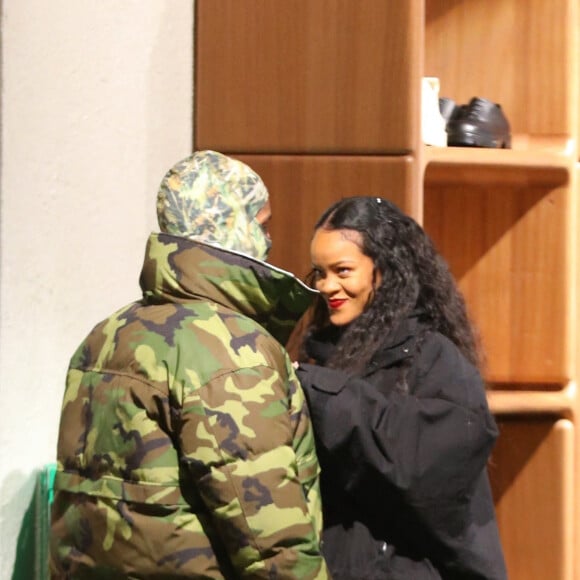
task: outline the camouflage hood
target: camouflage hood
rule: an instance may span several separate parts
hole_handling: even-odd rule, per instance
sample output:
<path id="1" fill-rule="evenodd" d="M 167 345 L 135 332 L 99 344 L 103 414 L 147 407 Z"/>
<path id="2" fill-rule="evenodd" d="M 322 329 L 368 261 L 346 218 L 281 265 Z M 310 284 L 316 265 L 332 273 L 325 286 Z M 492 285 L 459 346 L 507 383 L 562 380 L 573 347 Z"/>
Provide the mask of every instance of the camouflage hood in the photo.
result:
<path id="1" fill-rule="evenodd" d="M 163 233 L 151 234 L 148 241 L 140 282 L 145 303 L 182 303 L 194 300 L 208 300 L 219 304 L 251 318 L 259 323 L 284 345 L 296 324 L 306 310 L 317 292 L 309 288 L 291 273 L 245 255 L 181 237 Z"/>
<path id="2" fill-rule="evenodd" d="M 267 189 L 261 178 L 246 164 L 215 151 L 206 150 L 196 152 L 174 165 L 163 178 L 157 195 L 157 214 L 161 232 L 177 235 L 226 249 L 241 252 L 264 261 L 270 249 L 270 240 L 256 219 L 259 210 L 267 204 L 269 196 Z"/>

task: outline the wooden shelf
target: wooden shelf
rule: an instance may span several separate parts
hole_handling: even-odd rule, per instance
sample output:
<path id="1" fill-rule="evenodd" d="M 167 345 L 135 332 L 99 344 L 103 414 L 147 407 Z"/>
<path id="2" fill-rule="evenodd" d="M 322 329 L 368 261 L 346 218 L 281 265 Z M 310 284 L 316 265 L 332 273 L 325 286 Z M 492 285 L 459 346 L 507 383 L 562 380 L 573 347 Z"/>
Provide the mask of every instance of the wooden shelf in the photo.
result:
<path id="1" fill-rule="evenodd" d="M 558 186 L 569 182 L 574 159 L 568 153 L 574 146 L 568 142 L 566 147 L 550 149 L 533 148 L 529 149 L 495 149 L 456 147 L 434 147 L 426 146 L 423 153 L 424 167 L 424 182 L 426 187 L 436 183 L 498 183 L 515 185 L 529 183 Z"/>
<path id="2" fill-rule="evenodd" d="M 575 141 L 563 138 L 548 142 L 547 146 L 518 147 L 516 143 L 512 149 L 502 149 L 459 147 L 445 147 L 425 146 L 424 156 L 425 164 L 438 164 L 457 165 L 466 164 L 471 165 L 494 166 L 529 167 L 536 169 L 553 168 L 569 168 L 572 161 L 572 155 L 575 148 Z"/>
<path id="3" fill-rule="evenodd" d="M 568 419 L 574 419 L 577 412 L 577 404 L 578 388 L 576 382 L 572 381 L 562 390 L 546 392 L 532 391 L 488 391 L 488 399 L 491 410 L 496 415 L 553 415 Z"/>

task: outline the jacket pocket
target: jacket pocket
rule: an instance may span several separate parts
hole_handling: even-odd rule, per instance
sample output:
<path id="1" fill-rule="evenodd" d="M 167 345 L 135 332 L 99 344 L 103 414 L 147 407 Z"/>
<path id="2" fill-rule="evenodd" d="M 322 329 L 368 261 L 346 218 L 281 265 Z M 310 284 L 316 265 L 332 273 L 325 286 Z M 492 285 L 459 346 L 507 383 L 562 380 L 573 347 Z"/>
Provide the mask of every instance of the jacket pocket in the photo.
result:
<path id="1" fill-rule="evenodd" d="M 312 388 L 316 390 L 330 395 L 340 393 L 347 383 L 350 377 L 344 372 L 340 370 L 318 366 L 313 364 L 301 363 L 296 372 L 301 384 L 305 388 Z"/>

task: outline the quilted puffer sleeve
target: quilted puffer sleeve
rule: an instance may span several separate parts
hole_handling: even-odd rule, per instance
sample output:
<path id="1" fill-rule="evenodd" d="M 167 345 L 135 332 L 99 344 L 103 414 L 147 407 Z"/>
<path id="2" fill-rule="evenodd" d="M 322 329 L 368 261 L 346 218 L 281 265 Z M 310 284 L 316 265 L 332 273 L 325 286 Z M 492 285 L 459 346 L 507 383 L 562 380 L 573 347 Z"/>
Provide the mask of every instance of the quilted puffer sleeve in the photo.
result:
<path id="1" fill-rule="evenodd" d="M 322 509 L 320 491 L 320 468 L 316 452 L 314 434 L 305 396 L 295 372 L 287 357 L 287 367 L 286 371 L 289 378 L 291 422 L 294 430 L 293 445 L 296 455 L 298 475 L 306 496 L 308 510 L 315 523 L 317 534 L 320 535 L 322 530 Z"/>
<path id="2" fill-rule="evenodd" d="M 264 365 L 227 371 L 212 378 L 210 382 L 184 395 L 180 445 L 192 482 L 197 488 L 237 574 L 245 578 L 324 579 L 328 577 L 325 564 L 320 551 L 320 511 L 318 487 L 318 467 L 310 422 L 305 409 L 305 398 L 288 359 L 285 368 L 277 369 Z"/>

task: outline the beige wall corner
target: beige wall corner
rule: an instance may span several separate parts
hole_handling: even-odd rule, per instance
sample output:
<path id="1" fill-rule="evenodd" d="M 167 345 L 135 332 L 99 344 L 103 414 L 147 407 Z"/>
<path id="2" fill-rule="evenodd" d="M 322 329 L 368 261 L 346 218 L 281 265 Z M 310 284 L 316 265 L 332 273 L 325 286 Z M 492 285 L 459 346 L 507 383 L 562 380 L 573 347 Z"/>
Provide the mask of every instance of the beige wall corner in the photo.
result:
<path id="1" fill-rule="evenodd" d="M 2 59 L 1 71 L 0 328 L 0 540 L 0 580 L 12 578 L 25 513 L 30 504 L 37 470 L 54 459 L 64 375 L 71 353 L 91 326 L 114 309 L 139 296 L 138 279 L 146 237 L 156 226 L 154 209 L 156 189 L 166 169 L 192 150 L 193 64 L 193 2 L 89 0 L 0 0 Z"/>

